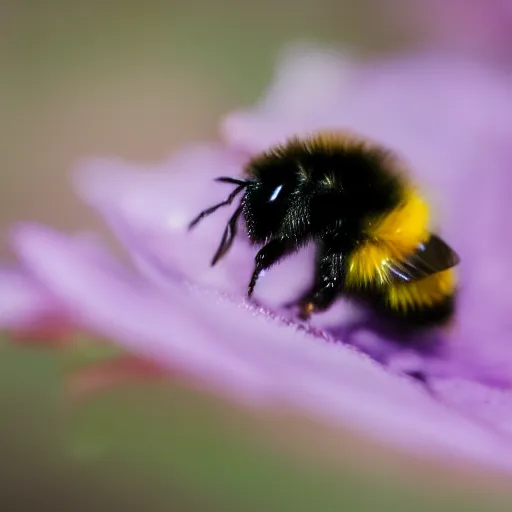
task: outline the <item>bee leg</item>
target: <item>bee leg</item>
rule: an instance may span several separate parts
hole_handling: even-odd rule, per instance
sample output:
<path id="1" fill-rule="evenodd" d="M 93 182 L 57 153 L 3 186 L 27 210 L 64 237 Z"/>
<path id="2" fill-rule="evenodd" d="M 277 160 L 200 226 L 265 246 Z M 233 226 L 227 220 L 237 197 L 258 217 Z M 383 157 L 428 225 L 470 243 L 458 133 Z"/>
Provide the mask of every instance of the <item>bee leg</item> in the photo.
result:
<path id="1" fill-rule="evenodd" d="M 263 271 L 269 268 L 282 258 L 294 252 L 297 248 L 296 243 L 290 239 L 274 239 L 260 249 L 255 258 L 254 270 L 248 287 L 248 296 L 251 297 L 258 279 Z"/>
<path id="2" fill-rule="evenodd" d="M 324 248 L 321 251 L 317 263 L 315 275 L 315 281 L 312 289 L 301 298 L 298 303 L 299 307 L 299 317 L 304 320 L 309 319 L 312 313 L 327 310 L 339 295 L 341 290 L 343 281 L 342 270 L 342 263 L 343 257 L 340 252 L 332 252 Z"/>

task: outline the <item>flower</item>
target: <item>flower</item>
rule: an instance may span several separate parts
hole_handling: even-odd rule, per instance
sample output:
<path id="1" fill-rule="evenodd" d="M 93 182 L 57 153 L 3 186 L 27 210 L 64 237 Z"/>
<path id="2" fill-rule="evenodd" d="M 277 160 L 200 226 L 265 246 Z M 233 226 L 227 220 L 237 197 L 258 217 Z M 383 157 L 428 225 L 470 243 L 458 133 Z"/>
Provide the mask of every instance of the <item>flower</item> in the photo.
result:
<path id="1" fill-rule="evenodd" d="M 135 269 L 121 264 L 90 237 L 71 238 L 42 225 L 22 224 L 13 229 L 12 244 L 20 260 L 21 268 L 0 274 L 1 322 L 6 327 L 21 326 L 47 313 L 57 313 L 137 354 L 211 389 L 255 406 L 292 405 L 331 423 L 347 425 L 376 438 L 422 455 L 474 461 L 508 470 L 512 470 L 512 394 L 512 352 L 509 348 L 511 292 L 505 281 L 512 249 L 507 201 L 511 184 L 512 95 L 508 78 L 497 69 L 465 60 L 454 60 L 431 54 L 413 55 L 367 63 L 336 52 L 299 46 L 285 53 L 274 84 L 255 108 L 230 114 L 222 125 L 225 144 L 190 146 L 157 167 L 131 164 L 118 159 L 97 159 L 84 163 L 75 175 L 76 191 L 103 217 L 131 256 Z M 227 257 L 213 269 L 208 265 L 229 213 L 227 209 L 205 219 L 192 233 L 185 229 L 199 209 L 225 196 L 225 188 L 211 179 L 219 175 L 238 175 L 249 155 L 294 135 L 335 127 L 350 127 L 397 149 L 410 160 L 416 177 L 430 192 L 439 208 L 442 233 L 462 256 L 460 302 L 456 328 L 431 351 L 413 343 L 405 347 L 366 328 L 349 339 L 337 328 L 355 313 L 343 302 L 308 325 L 302 325 L 279 307 L 307 286 L 311 273 L 311 252 L 300 253 L 268 272 L 257 289 L 257 304 L 244 299 L 255 250 L 241 236 Z M 427 386 L 409 376 L 421 375 Z"/>

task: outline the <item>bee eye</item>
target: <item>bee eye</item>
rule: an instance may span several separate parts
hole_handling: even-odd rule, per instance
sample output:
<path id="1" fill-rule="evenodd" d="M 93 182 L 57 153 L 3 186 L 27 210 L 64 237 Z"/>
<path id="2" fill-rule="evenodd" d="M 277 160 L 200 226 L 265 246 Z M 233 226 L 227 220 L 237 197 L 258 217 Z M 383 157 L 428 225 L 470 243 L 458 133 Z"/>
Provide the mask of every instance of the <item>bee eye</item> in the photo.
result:
<path id="1" fill-rule="evenodd" d="M 271 202 L 275 201 L 278 197 L 283 187 L 282 183 L 281 185 L 278 185 L 273 191 L 269 199 L 269 202 Z"/>

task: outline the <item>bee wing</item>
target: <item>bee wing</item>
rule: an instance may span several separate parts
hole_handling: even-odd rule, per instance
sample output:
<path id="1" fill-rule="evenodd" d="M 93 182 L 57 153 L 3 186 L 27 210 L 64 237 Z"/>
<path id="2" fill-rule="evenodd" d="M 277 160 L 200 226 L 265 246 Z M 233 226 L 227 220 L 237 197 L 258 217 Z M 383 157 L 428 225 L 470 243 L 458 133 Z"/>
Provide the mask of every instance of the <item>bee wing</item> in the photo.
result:
<path id="1" fill-rule="evenodd" d="M 386 269 L 390 279 L 392 282 L 400 281 L 404 282 L 415 281 L 456 266 L 460 261 L 459 257 L 441 238 L 436 235 L 431 235 L 428 241 L 419 245 L 416 251 L 408 259 L 401 261 L 388 261 L 386 265 Z"/>

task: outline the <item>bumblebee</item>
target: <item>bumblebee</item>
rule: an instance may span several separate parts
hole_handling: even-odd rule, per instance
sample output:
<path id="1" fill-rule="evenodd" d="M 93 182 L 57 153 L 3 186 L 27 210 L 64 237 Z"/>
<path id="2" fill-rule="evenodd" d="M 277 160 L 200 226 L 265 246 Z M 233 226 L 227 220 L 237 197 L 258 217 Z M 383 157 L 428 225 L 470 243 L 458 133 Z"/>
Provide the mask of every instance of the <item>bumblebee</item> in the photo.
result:
<path id="1" fill-rule="evenodd" d="M 364 302 L 386 317 L 419 328 L 438 326 L 448 323 L 454 312 L 456 289 L 455 267 L 459 262 L 459 256 L 430 227 L 430 213 L 428 205 L 408 175 L 405 165 L 395 153 L 365 138 L 349 132 L 320 132 L 305 138 L 294 138 L 254 157 L 246 165 L 243 178 L 220 177 L 215 180 L 236 186 L 225 200 L 201 212 L 190 224 L 190 228 L 221 207 L 231 205 L 241 193 L 241 200 L 228 222 L 212 262 L 212 267 L 228 252 L 236 236 L 239 219 L 243 216 L 250 241 L 261 247 L 255 258 L 253 274 L 248 286 L 248 296 L 252 295 L 260 273 L 310 242 L 317 246 L 314 286 L 297 302 L 301 317 L 307 319 L 312 313 L 327 310 L 340 295 Z"/>

